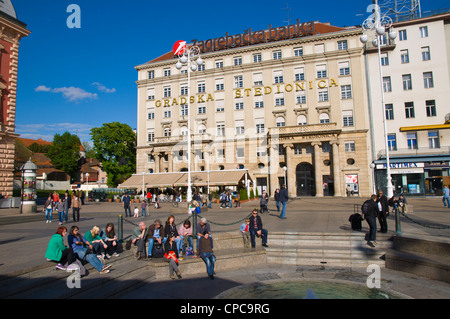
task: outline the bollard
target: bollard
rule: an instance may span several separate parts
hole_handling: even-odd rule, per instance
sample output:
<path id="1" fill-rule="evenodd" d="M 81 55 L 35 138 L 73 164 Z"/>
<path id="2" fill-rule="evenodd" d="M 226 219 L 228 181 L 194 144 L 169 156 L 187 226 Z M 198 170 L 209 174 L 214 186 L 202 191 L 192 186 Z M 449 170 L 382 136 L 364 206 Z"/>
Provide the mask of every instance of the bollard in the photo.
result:
<path id="1" fill-rule="evenodd" d="M 118 217 L 118 239 L 121 244 L 123 241 L 123 217 L 124 216 L 120 215 Z"/>
<path id="2" fill-rule="evenodd" d="M 196 230 L 197 220 L 197 214 L 195 210 L 193 213 L 193 230 L 194 248 L 194 253 L 197 252 L 198 248 L 198 239 Z"/>
<path id="3" fill-rule="evenodd" d="M 397 234 L 401 234 L 402 232 L 401 230 L 400 215 L 398 207 L 395 210 L 395 218 L 396 232 Z"/>

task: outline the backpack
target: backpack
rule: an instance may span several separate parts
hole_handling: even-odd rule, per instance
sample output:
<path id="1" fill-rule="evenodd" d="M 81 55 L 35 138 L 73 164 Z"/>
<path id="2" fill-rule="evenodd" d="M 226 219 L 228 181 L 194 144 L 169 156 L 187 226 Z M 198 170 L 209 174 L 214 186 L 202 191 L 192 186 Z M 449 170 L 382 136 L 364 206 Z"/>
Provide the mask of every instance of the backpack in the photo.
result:
<path id="1" fill-rule="evenodd" d="M 349 221 L 351 224 L 352 230 L 361 230 L 362 228 L 362 221 L 363 219 L 361 215 L 357 213 L 354 214 L 353 214 L 349 217 Z"/>
<path id="2" fill-rule="evenodd" d="M 368 204 L 367 200 L 366 203 L 365 201 L 361 207 L 361 210 L 364 217 L 367 215 L 369 209 Z"/>
<path id="3" fill-rule="evenodd" d="M 193 256 L 194 254 L 193 248 L 191 247 L 187 247 L 186 250 L 186 256 Z"/>
<path id="4" fill-rule="evenodd" d="M 156 242 L 155 242 L 153 246 L 152 253 L 153 258 L 162 258 L 164 255 L 164 249 L 163 245 Z"/>

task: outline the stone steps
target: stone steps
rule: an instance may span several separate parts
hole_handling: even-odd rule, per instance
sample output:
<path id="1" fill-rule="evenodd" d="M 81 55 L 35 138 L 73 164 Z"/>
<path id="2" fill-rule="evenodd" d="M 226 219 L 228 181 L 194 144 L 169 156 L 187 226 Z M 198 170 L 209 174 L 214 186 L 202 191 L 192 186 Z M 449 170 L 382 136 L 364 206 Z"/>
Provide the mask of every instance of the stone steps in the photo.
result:
<path id="1" fill-rule="evenodd" d="M 438 238 L 434 237 L 433 239 L 408 237 L 400 236 L 393 237 L 393 247 L 386 252 L 386 268 L 393 269 L 410 273 L 430 279 L 442 281 L 450 283 L 450 240 L 447 238 Z"/>
<path id="2" fill-rule="evenodd" d="M 377 234 L 377 246 L 374 248 L 367 245 L 365 238 L 365 234 L 360 232 L 352 232 L 350 233 L 274 233 L 269 234 L 269 240 L 270 244 L 267 250 L 267 259 L 268 263 L 277 263 L 284 264 L 333 266 L 356 267 L 366 267 L 370 264 L 377 264 L 383 267 L 384 263 L 383 258 L 386 250 L 390 248 L 392 244 L 389 239 L 390 236 L 385 234 Z"/>

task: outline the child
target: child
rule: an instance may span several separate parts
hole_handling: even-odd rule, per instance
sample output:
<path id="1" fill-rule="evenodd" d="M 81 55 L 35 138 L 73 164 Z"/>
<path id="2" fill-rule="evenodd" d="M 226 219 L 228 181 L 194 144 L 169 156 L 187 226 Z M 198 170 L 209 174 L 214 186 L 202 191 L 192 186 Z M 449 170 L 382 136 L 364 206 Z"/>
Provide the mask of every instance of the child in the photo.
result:
<path id="1" fill-rule="evenodd" d="M 135 206 L 134 213 L 134 218 L 138 218 L 139 213 L 139 209 L 136 207 Z"/>
<path id="2" fill-rule="evenodd" d="M 245 249 L 250 247 L 250 239 L 249 226 L 250 220 L 251 219 L 247 218 L 244 223 L 240 226 L 240 230 L 242 234 Z"/>

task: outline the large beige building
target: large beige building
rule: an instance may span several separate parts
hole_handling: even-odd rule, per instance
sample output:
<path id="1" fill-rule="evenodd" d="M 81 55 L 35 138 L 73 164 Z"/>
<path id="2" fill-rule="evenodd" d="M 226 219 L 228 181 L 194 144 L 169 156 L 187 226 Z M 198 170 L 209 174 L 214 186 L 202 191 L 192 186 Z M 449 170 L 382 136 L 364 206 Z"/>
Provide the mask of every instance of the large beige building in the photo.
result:
<path id="1" fill-rule="evenodd" d="M 251 28 L 244 34 L 192 42 L 200 48 L 204 64 L 195 72 L 191 72 L 190 93 L 188 97 L 187 68 L 179 70 L 175 67 L 177 59 L 171 52 L 137 67 L 138 81 L 137 172 L 155 173 L 187 171 L 187 157 L 188 111 L 190 112 L 192 145 L 192 171 L 244 169 L 249 171 L 260 193 L 264 188 L 271 194 L 286 181 L 290 196 L 344 196 L 349 189 L 362 196 L 368 196 L 372 190 L 370 163 L 369 121 L 363 48 L 359 40 L 362 30 L 336 27 L 316 22 L 302 24 L 297 21 L 295 25 L 252 32 Z"/>

